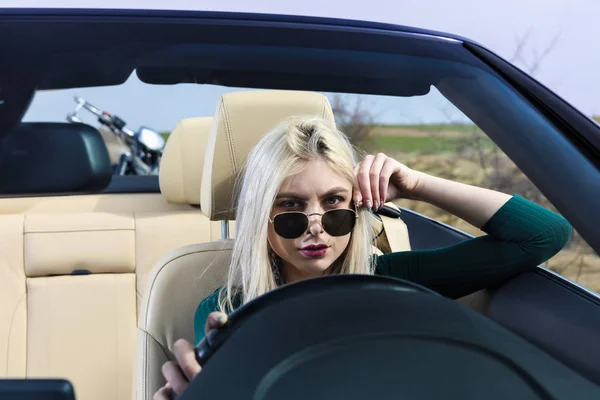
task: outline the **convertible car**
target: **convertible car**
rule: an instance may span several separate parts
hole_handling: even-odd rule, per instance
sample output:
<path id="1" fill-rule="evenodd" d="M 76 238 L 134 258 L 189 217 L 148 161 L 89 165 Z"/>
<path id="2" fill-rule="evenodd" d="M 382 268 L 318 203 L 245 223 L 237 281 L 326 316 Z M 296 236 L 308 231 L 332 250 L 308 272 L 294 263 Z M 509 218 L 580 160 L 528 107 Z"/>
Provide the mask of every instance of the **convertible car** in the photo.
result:
<path id="1" fill-rule="evenodd" d="M 178 337 L 193 341 L 193 317 L 198 303 L 222 283 L 236 230 L 232 210 L 233 181 L 253 144 L 282 118 L 303 113 L 337 118 L 325 93 L 356 94 L 402 101 L 437 94 L 462 113 L 504 151 L 596 251 L 600 251 L 600 127 L 547 88 L 482 45 L 454 35 L 402 26 L 349 20 L 252 14 L 142 10 L 6 9 L 0 12 L 0 373 L 0 398 L 79 399 L 149 399 L 164 382 L 160 366 L 173 358 L 172 345 Z M 532 271 L 455 301 L 409 282 L 366 276 L 335 276 L 287 285 L 253 301 L 231 315 L 230 324 L 195 345 L 204 369 L 180 398 L 366 398 L 478 398 L 600 399 L 600 295 L 541 266 Z M 97 127 L 82 123 L 23 121 L 36 95 L 78 88 L 111 88 L 132 79 L 153 87 L 220 87 L 211 111 L 188 116 L 174 125 L 160 159 L 159 176 L 114 175 L 107 148 Z M 405 208 L 391 205 L 372 219 L 386 240 L 373 243 L 381 252 L 442 247 L 469 238 L 469 234 Z M 166 101 L 176 104 L 185 100 L 173 96 Z"/>

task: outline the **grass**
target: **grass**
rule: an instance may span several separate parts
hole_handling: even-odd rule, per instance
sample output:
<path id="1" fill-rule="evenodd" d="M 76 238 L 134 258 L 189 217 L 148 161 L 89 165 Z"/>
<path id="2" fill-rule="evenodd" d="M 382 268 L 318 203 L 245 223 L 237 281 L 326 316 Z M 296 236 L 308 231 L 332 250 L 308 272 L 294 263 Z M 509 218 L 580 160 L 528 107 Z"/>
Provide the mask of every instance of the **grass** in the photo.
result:
<path id="1" fill-rule="evenodd" d="M 470 139 L 467 137 L 449 137 L 409 136 L 373 135 L 361 146 L 367 149 L 374 149 L 388 151 L 398 151 L 410 153 L 421 152 L 431 153 L 446 152 L 455 152 L 465 146 Z M 492 148 L 493 142 L 487 138 L 482 138 L 485 148 Z"/>
<path id="2" fill-rule="evenodd" d="M 377 127 L 387 129 L 409 129 L 421 131 L 426 132 L 441 132 L 448 131 L 470 133 L 477 129 L 476 125 L 470 124 L 401 124 L 395 125 L 380 125 Z"/>
<path id="3" fill-rule="evenodd" d="M 454 152 L 461 148 L 466 143 L 467 137 L 454 137 L 450 136 L 446 137 L 417 136 L 411 135 L 405 136 L 400 133 L 398 135 L 394 134 L 374 135 L 369 138 L 362 146 L 369 149 L 381 149 L 387 151 L 399 151 L 411 153 L 418 152 Z M 475 125 L 467 124 L 407 124 L 405 125 L 379 125 L 378 128 L 386 129 L 407 129 L 421 131 L 424 133 L 439 132 L 457 132 L 472 133 Z M 167 141 L 170 133 L 170 132 L 166 131 L 159 134 Z M 484 138 L 490 149 L 493 144 L 491 140 Z"/>

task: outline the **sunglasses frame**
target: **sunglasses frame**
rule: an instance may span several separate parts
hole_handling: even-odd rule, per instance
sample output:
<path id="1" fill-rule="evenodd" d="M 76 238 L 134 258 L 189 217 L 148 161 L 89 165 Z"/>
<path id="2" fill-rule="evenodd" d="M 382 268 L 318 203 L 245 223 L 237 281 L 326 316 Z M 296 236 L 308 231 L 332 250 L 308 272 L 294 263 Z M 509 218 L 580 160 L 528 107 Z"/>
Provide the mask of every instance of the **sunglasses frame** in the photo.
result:
<path id="1" fill-rule="evenodd" d="M 333 235 L 327 231 L 322 221 L 324 215 L 330 212 L 335 211 L 343 210 L 344 211 L 351 211 L 354 215 L 354 220 L 358 219 L 358 213 L 354 209 L 350 208 L 338 208 L 336 209 L 329 210 L 322 213 L 313 213 L 309 214 L 299 211 L 287 211 L 276 214 L 271 218 L 269 218 L 269 222 L 273 224 L 276 235 L 277 234 L 281 237 L 287 239 L 292 239 L 300 237 L 303 233 L 293 238 L 287 238 L 278 233 L 275 227 L 275 218 L 282 215 L 291 214 L 301 214 L 305 216 L 307 221 L 306 228 L 303 229 L 304 232 L 308 227 L 310 223 L 310 217 L 315 215 L 319 215 L 321 217 L 320 222 L 323 231 L 327 232 L 331 236 L 338 237 L 345 236 L 353 231 L 355 224 L 352 228 L 347 234 L 337 236 Z"/>

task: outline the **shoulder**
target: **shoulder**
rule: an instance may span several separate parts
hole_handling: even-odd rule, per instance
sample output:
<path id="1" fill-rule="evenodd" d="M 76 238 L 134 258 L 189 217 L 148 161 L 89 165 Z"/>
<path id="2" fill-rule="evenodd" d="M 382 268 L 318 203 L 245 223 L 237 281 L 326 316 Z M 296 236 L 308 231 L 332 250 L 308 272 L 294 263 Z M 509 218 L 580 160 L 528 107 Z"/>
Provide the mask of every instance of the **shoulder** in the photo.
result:
<path id="1" fill-rule="evenodd" d="M 219 287 L 211 294 L 203 299 L 199 304 L 196 310 L 194 318 L 195 344 L 197 344 L 204 336 L 204 327 L 207 318 L 209 314 L 219 309 L 219 295 L 223 288 Z"/>
<path id="2" fill-rule="evenodd" d="M 227 296 L 226 287 L 219 287 L 211 294 L 203 299 L 199 304 L 196 310 L 194 317 L 195 345 L 204 337 L 204 328 L 209 314 L 216 311 L 220 311 L 219 302 L 221 296 Z M 232 299 L 234 310 L 242 304 L 242 297 L 240 292 L 237 292 Z M 228 310 L 228 313 L 232 310 Z"/>

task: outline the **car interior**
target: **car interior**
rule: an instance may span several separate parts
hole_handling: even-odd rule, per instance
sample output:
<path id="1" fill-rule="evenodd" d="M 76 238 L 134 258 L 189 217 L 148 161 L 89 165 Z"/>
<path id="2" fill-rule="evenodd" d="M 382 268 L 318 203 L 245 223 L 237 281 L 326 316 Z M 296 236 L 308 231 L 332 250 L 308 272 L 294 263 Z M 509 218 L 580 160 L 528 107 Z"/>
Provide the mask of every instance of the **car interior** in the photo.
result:
<path id="1" fill-rule="evenodd" d="M 214 83 L 252 89 L 221 94 L 213 112 L 180 120 L 171 131 L 160 161 L 159 191 L 150 190 L 145 177 L 134 189 L 118 186 L 124 181 L 112 175 L 111 165 L 113 161 L 98 129 L 85 124 L 21 122 L 16 112 L 1 121 L 0 130 L 11 125 L 0 161 L 1 181 L 0 192 L 0 378 L 65 378 L 73 384 L 78 399 L 149 399 L 165 382 L 160 369 L 165 361 L 174 360 L 172 345 L 179 337 L 193 341 L 193 316 L 199 301 L 222 285 L 235 237 L 235 181 L 252 146 L 276 123 L 292 115 L 317 115 L 336 123 L 336 115 L 327 97 L 319 92 L 324 88 L 346 92 L 371 92 L 409 97 L 427 93 L 434 83 L 447 98 L 459 105 L 497 141 L 509 147 L 506 130 L 527 127 L 532 135 L 515 139 L 524 145 L 512 153 L 516 158 L 525 157 L 531 143 L 538 153 L 545 150 L 539 126 L 550 126 L 551 117 L 514 111 L 524 100 L 499 85 L 487 86 L 485 74 L 477 70 L 474 87 L 464 85 L 470 75 L 457 66 L 465 48 L 454 53 L 445 48 L 455 43 L 412 37 L 417 43 L 400 48 L 410 54 L 395 58 L 386 52 L 392 41 L 391 35 L 377 42 L 380 47 L 364 70 L 357 68 L 365 53 L 345 51 L 320 53 L 318 62 L 306 62 L 316 55 L 304 44 L 297 49 L 262 46 L 251 59 L 243 46 L 181 45 L 181 39 L 197 33 L 190 26 L 172 32 L 176 47 L 125 43 L 114 53 L 132 55 L 105 75 L 94 51 L 78 75 L 67 73 L 76 56 L 55 58 L 50 78 L 38 85 L 38 89 L 120 84 L 134 68 L 134 54 L 140 56 L 137 74 L 146 83 L 170 85 L 183 82 Z M 540 266 L 536 270 L 457 300 L 464 306 L 510 330 L 592 382 L 600 385 L 600 347 L 595 345 L 600 334 L 600 296 Z M 470 238 L 469 234 L 403 207 L 387 202 L 387 213 L 373 214 L 371 222 L 379 237 L 372 243 L 378 253 L 443 247 Z M 322 75 L 320 69 L 340 59 L 340 76 Z M 261 66 L 283 58 L 288 61 L 267 77 Z M 441 58 L 432 66 L 417 59 L 430 50 Z M 408 76 L 420 66 L 424 70 L 422 79 L 395 78 L 400 70 Z M 117 23 L 113 31 L 97 28 L 109 37 L 129 31 Z M 565 140 L 552 151 L 567 152 L 576 147 Z M 242 67 L 220 70 L 222 61 L 252 69 L 246 76 Z M 180 66 L 197 63 L 202 59 L 203 69 L 185 69 Z M 241 41 L 244 26 L 236 26 L 232 35 Z M 140 37 L 152 31 L 150 24 L 135 33 Z M 353 71 L 365 72 L 367 79 L 353 79 Z M 26 109 L 25 94 L 14 107 Z M 445 67 L 458 74 L 444 80 Z M 202 37 L 215 38 L 213 25 Z M 385 65 L 380 76 L 374 66 L 378 61 Z M 308 75 L 297 78 L 306 63 Z M 478 59 L 469 65 L 484 69 Z M 71 38 L 67 28 L 57 33 Z M 276 40 L 277 34 L 259 36 Z"/>
<path id="2" fill-rule="evenodd" d="M 4 308 L 13 310 L 5 319 L 6 350 L 6 373 L 8 377 L 40 377 L 57 376 L 69 378 L 80 398 L 103 397 L 130 398 L 133 390 L 136 398 L 147 399 L 165 382 L 160 370 L 163 363 L 172 358 L 172 345 L 179 337 L 193 339 L 193 316 L 199 301 L 222 284 L 226 271 L 222 266 L 227 263 L 235 236 L 233 183 L 249 150 L 270 127 L 289 115 L 320 115 L 333 121 L 333 113 L 326 97 L 315 92 L 268 91 L 233 92 L 222 96 L 214 116 L 185 119 L 177 124 L 167 142 L 160 170 L 160 194 L 94 194 L 6 198 L 0 200 L 3 213 L 3 253 L 12 254 L 4 270 L 10 274 L 3 280 Z M 400 220 L 382 216 L 373 219 L 374 229 L 382 229 L 384 219 L 387 241 L 378 250 L 410 250 L 412 243 L 426 242 L 429 249 L 464 240 L 468 235 L 432 220 L 416 217 L 403 209 Z M 498 294 L 507 296 L 507 302 L 513 302 L 521 293 L 510 294 L 511 284 L 495 293 L 493 306 L 487 289 L 459 300 L 484 315 L 503 314 Z M 84 189 L 95 191 L 102 166 L 90 172 Z M 79 135 L 93 134 L 93 128 L 83 125 Z M 52 129 L 69 131 L 73 125 L 57 124 Z M 64 185 L 82 185 L 76 176 L 73 183 L 63 180 Z M 86 352 L 90 357 L 79 359 L 80 352 Z M 38 132 L 25 124 L 24 131 Z M 101 154 L 103 144 L 95 141 Z"/>
<path id="3" fill-rule="evenodd" d="M 332 111 L 326 96 L 311 92 L 258 91 L 224 94 L 215 116 L 185 119 L 176 125 L 166 145 L 160 169 L 160 194 L 98 194 L 98 179 L 110 180 L 104 146 L 97 131 L 88 125 L 54 124 L 23 124 L 17 133 L 25 149 L 38 148 L 40 135 L 56 146 L 90 135 L 93 145 L 67 151 L 82 158 L 64 157 L 65 165 L 53 165 L 48 157 L 46 170 L 62 176 L 63 192 L 82 191 L 91 193 L 62 196 L 21 196 L 1 199 L 3 271 L 3 329 L 7 346 L 5 372 L 7 377 L 46 377 L 54 375 L 69 378 L 79 397 L 130 398 L 135 372 L 138 376 L 138 398 L 148 398 L 162 383 L 160 365 L 170 357 L 165 352 L 178 337 L 193 338 L 191 323 L 195 307 L 223 278 L 222 262 L 226 262 L 235 230 L 232 204 L 233 182 L 249 149 L 269 127 L 290 115 L 321 115 L 333 121 Z M 407 228 L 402 219 L 380 216 L 372 221 L 375 229 L 386 229 L 385 241 L 378 245 L 386 251 L 410 250 Z M 31 192 L 41 194 L 48 189 L 39 184 L 58 177 L 40 176 L 39 169 L 45 167 L 37 160 L 33 169 L 23 162 L 22 173 L 14 182 L 28 182 Z M 90 164 L 87 175 L 64 178 L 74 162 L 82 172 L 82 161 Z M 166 289 L 162 285 L 168 274 L 174 274 Z M 82 360 L 77 356 L 85 351 L 90 357 Z M 174 300 L 172 289 L 184 297 Z M 91 149 L 99 154 L 93 158 L 86 152 Z M 44 135 L 48 130 L 58 131 L 57 135 Z"/>

